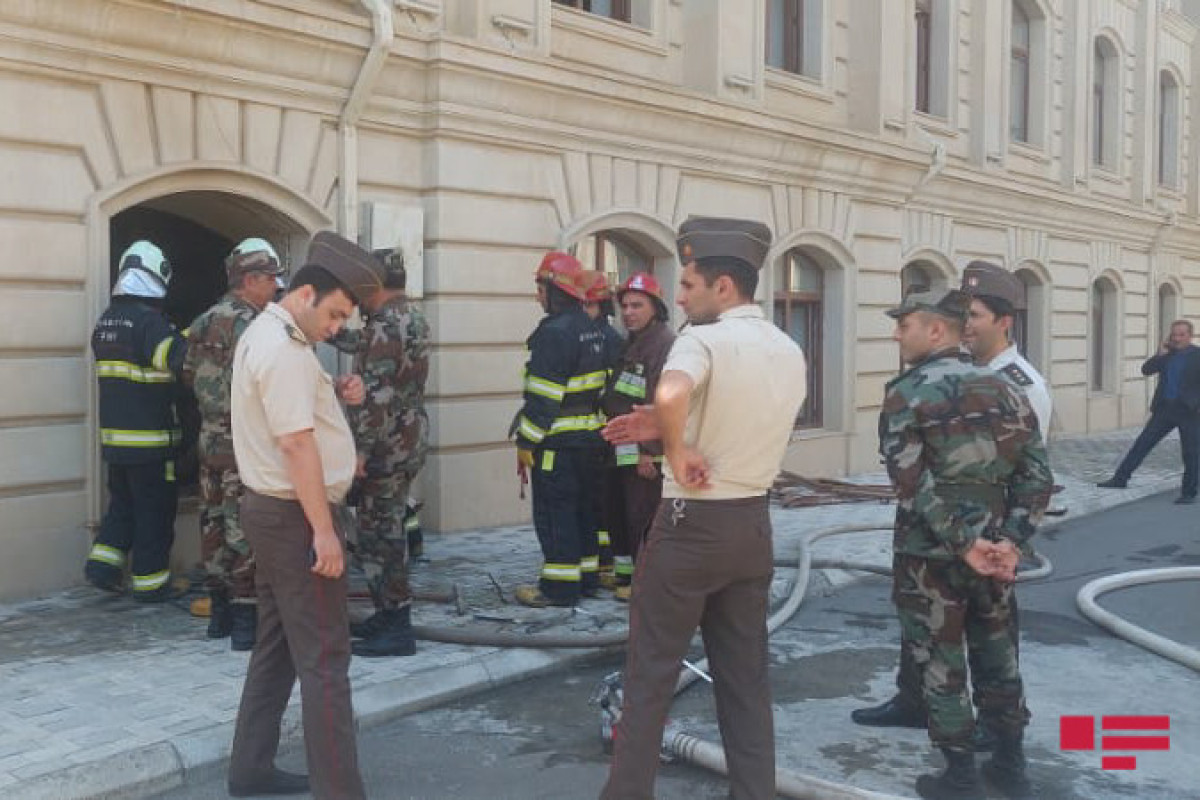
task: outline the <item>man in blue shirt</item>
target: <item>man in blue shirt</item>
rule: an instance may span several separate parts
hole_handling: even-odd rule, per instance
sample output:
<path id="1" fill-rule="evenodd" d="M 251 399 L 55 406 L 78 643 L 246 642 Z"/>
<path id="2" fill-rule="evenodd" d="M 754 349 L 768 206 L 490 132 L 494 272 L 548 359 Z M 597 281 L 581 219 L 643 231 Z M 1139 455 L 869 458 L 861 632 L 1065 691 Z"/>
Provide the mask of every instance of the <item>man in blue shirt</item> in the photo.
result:
<path id="1" fill-rule="evenodd" d="M 1170 334 L 1157 353 L 1142 365 L 1142 375 L 1159 375 L 1159 380 L 1151 405 L 1151 417 L 1111 478 L 1098 484 L 1101 488 L 1125 488 L 1130 477 L 1154 447 L 1175 428 L 1179 430 L 1184 468 L 1181 493 L 1175 502 L 1179 504 L 1196 503 L 1200 461 L 1200 348 L 1192 344 L 1194 330 L 1191 321 L 1179 320 L 1172 324 Z"/>

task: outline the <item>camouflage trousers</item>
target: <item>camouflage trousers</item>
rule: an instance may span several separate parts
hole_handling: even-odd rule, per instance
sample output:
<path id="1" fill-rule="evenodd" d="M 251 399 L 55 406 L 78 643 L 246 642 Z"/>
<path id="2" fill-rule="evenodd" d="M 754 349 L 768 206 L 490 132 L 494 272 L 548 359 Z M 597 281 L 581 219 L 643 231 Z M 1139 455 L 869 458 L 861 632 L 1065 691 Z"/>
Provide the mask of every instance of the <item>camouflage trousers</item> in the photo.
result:
<path id="1" fill-rule="evenodd" d="M 356 512 L 358 534 L 354 558 L 365 573 L 369 591 L 377 608 L 395 608 L 409 603 L 411 599 L 408 575 L 407 535 L 403 524 L 411 476 L 405 472 L 393 475 L 367 478 L 362 481 Z"/>
<path id="2" fill-rule="evenodd" d="M 971 648 L 975 695 L 981 723 L 999 735 L 1019 735 L 1029 720 L 1011 627 L 1013 587 L 977 575 L 964 562 L 897 555 L 894 560 L 893 597 L 899 617 L 903 647 L 910 651 L 928 711 L 930 737 L 935 746 L 956 749 L 970 748 L 975 724 L 967 689 L 967 647 Z"/>
<path id="3" fill-rule="evenodd" d="M 255 601 L 257 597 L 254 582 L 255 568 L 253 554 L 240 524 L 239 504 L 244 490 L 236 469 L 201 466 L 200 473 L 201 508 L 200 515 L 201 547 L 199 552 L 207 574 L 206 587 L 210 592 L 223 593 L 234 600 Z"/>

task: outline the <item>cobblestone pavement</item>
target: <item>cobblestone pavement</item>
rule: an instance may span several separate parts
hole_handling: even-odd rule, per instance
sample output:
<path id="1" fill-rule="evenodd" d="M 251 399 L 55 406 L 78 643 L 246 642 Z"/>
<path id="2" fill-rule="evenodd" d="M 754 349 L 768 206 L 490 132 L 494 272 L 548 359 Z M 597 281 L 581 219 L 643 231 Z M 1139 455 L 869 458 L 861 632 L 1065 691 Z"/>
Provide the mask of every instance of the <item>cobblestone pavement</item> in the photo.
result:
<path id="1" fill-rule="evenodd" d="M 229 652 L 228 642 L 205 639 L 205 622 L 188 616 L 185 602 L 152 608 L 85 588 L 76 588 L 36 600 L 0 606 L 0 795 L 11 797 L 77 797 L 124 788 L 128 797 L 150 763 L 164 757 L 178 772 L 226 758 L 248 654 Z M 536 539 L 529 525 L 427 537 L 427 557 L 414 565 L 413 583 L 418 592 L 456 592 L 457 603 L 419 602 L 414 617 L 419 624 L 431 626 L 483 625 L 492 630 L 535 632 L 610 632 L 624 627 L 625 607 L 609 599 L 586 600 L 578 610 L 522 608 L 509 602 L 514 585 L 532 580 L 541 564 Z M 351 674 L 360 724 L 371 724 L 406 710 L 558 665 L 573 654 L 423 643 L 414 658 L 352 660 Z M 1180 469 L 1178 441 L 1173 436 L 1153 452 L 1126 490 L 1100 490 L 1092 484 L 1108 476 L 1137 431 L 1123 431 L 1086 437 L 1063 437 L 1050 448 L 1057 481 L 1066 488 L 1053 502 L 1075 517 L 1177 487 Z M 889 525 L 892 506 L 873 502 L 791 510 L 773 509 L 778 558 L 792 558 L 804 536 L 823 528 L 848 525 Z M 837 536 L 814 545 L 814 557 L 890 563 L 889 533 L 882 531 Z M 814 591 L 826 591 L 854 575 L 828 569 L 814 577 Z M 298 735 L 298 692 L 287 715 L 285 738 Z M 785 591 L 791 570 L 780 569 L 775 588 L 779 596 Z M 883 474 L 853 476 L 859 482 L 885 482 Z M 166 788 L 160 775 L 141 790 Z"/>

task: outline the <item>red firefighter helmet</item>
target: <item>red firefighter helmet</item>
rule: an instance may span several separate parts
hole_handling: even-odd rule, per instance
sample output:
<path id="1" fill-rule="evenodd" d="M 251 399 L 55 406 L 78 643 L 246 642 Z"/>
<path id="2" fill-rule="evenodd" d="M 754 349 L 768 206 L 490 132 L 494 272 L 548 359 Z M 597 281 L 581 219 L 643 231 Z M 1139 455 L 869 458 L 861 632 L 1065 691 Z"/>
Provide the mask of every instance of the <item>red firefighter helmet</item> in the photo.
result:
<path id="1" fill-rule="evenodd" d="M 584 289 L 586 302 L 599 302 L 610 299 L 613 295 L 606 276 L 604 272 L 593 270 L 584 270 L 581 274 L 580 282 Z"/>
<path id="2" fill-rule="evenodd" d="M 550 251 L 544 257 L 535 274 L 535 281 L 544 282 L 557 287 L 569 296 L 581 301 L 585 300 L 585 291 L 582 285 L 582 265 L 575 257 L 568 253 L 560 251 Z"/>
<path id="3" fill-rule="evenodd" d="M 625 292 L 632 290 L 641 292 L 650 296 L 665 305 L 662 289 L 659 283 L 651 274 L 644 272 L 638 272 L 633 275 L 623 284 L 619 287 L 616 293 L 619 302 Z"/>

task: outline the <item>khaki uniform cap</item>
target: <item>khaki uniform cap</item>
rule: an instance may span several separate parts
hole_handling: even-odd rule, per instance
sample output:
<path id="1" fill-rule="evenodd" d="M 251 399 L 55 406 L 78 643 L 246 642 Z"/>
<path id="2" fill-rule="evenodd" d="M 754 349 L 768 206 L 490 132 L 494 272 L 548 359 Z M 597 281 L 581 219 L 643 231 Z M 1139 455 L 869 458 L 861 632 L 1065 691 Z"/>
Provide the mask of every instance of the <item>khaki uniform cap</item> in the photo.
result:
<path id="1" fill-rule="evenodd" d="M 681 264 L 685 264 L 709 257 L 727 257 L 740 260 L 756 270 L 761 269 L 772 241 L 771 230 L 765 225 L 755 221 L 715 217 L 691 217 L 680 226 L 677 242 L 677 248 Z"/>
<path id="2" fill-rule="evenodd" d="M 321 231 L 314 235 L 309 247 L 305 263 L 323 268 L 344 284 L 353 296 L 356 303 L 360 303 L 383 287 L 383 264 L 365 249 L 337 234 L 329 231 Z"/>
<path id="3" fill-rule="evenodd" d="M 996 264 L 977 260 L 969 263 L 963 270 L 962 290 L 973 297 L 991 297 L 1006 301 L 1015 309 L 1022 309 L 1026 307 L 1025 286 L 1016 276 Z"/>

